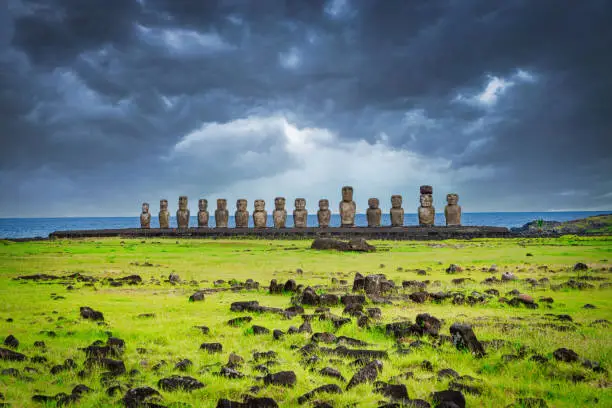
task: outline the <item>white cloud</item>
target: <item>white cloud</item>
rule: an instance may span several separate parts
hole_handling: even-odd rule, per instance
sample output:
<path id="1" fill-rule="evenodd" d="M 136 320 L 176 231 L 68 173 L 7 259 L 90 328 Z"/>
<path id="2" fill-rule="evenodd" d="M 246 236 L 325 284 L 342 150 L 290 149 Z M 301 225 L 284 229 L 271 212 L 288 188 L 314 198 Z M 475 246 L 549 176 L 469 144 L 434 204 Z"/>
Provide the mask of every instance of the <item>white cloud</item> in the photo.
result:
<path id="1" fill-rule="evenodd" d="M 291 49 L 286 52 L 279 54 L 279 62 L 281 66 L 287 69 L 294 69 L 300 66 L 302 62 L 302 57 L 300 51 L 296 47 L 292 47 Z"/>
<path id="2" fill-rule="evenodd" d="M 531 83 L 536 82 L 536 78 L 534 74 L 522 69 L 518 69 L 513 75 L 508 78 L 492 75 L 487 75 L 487 82 L 482 90 L 477 92 L 460 93 L 455 97 L 454 101 L 485 107 L 493 107 L 504 94 L 511 88 L 520 83 Z"/>
<path id="3" fill-rule="evenodd" d="M 161 45 L 167 48 L 171 52 L 181 54 L 203 54 L 230 50 L 234 47 L 225 41 L 217 32 L 200 32 L 193 30 L 174 28 L 154 28 L 148 27 L 138 24 L 137 26 L 140 37 L 146 42 L 153 45 Z"/>

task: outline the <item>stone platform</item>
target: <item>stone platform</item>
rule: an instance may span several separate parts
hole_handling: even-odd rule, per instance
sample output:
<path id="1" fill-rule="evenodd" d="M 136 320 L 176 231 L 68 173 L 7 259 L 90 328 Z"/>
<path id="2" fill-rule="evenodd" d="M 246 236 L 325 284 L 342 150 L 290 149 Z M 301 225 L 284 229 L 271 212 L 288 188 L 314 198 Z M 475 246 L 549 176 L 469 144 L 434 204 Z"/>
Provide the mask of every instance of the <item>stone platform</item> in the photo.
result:
<path id="1" fill-rule="evenodd" d="M 342 239 L 361 238 L 376 240 L 432 240 L 455 239 L 492 238 L 506 238 L 514 236 L 506 227 L 473 226 L 448 227 L 440 226 L 428 227 L 408 226 L 406 227 L 336 227 L 322 228 L 316 227 L 275 229 L 277 228 L 228 228 L 144 229 L 139 228 L 88 230 L 56 231 L 49 235 L 49 239 L 76 238 L 115 237 L 136 238 L 160 238 L 164 237 L 175 238 L 238 238 L 242 237 L 266 239 L 306 239 L 320 237 L 330 237 Z"/>

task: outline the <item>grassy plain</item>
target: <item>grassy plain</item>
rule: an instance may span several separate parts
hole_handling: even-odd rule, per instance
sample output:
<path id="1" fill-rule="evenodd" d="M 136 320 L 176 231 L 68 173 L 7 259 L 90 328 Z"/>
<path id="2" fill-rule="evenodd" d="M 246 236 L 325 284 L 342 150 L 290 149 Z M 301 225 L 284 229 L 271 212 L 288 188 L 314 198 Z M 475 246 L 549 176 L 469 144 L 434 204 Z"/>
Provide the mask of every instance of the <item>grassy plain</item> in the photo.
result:
<path id="1" fill-rule="evenodd" d="M 375 324 L 368 330 L 357 327 L 356 320 L 335 330 L 329 321 L 312 320 L 313 332 L 332 332 L 369 342 L 371 348 L 390 352 L 379 379 L 385 381 L 411 370 L 415 376 L 399 381 L 407 386 L 410 397 L 431 401 L 430 392 L 447 389 L 449 380 L 437 380 L 436 371 L 447 368 L 476 378 L 481 395 L 465 393 L 468 407 L 504 407 L 523 397 L 543 398 L 550 407 L 612 406 L 612 392 L 609 372 L 597 373 L 578 364 L 557 362 L 552 357 L 553 350 L 565 346 L 585 358 L 600 362 L 607 371 L 612 367 L 612 330 L 608 324 L 592 324 L 599 319 L 612 320 L 612 288 L 599 286 L 611 277 L 612 237 L 565 237 L 557 239 L 521 239 L 424 242 L 372 242 L 380 251 L 366 254 L 314 251 L 309 249 L 311 241 L 130 239 L 100 239 L 66 240 L 19 243 L 0 241 L 0 337 L 12 334 L 21 342 L 17 350 L 27 356 L 44 355 L 49 363 L 0 361 L 0 369 L 17 368 L 21 376 L 0 375 L 0 389 L 5 401 L 15 407 L 42 406 L 31 399 L 34 394 L 69 393 L 76 384 L 85 384 L 95 391 L 83 396 L 78 407 L 102 407 L 118 405 L 122 395 L 108 396 L 105 391 L 111 384 L 103 381 L 98 371 L 82 379 L 77 376 L 86 356 L 78 349 L 107 338 L 109 332 L 127 342 L 122 358 L 128 370 L 138 369 L 139 374 L 121 376 L 116 381 L 126 386 L 147 385 L 157 389 L 157 381 L 172 374 L 190 375 L 205 384 L 205 388 L 191 392 L 161 392 L 166 406 L 214 407 L 220 397 L 239 401 L 252 385 L 263 385 L 251 359 L 254 351 L 276 350 L 278 364 L 269 371 L 293 370 L 298 382 L 292 390 L 276 386 L 263 387 L 256 395 L 273 397 L 283 408 L 297 406 L 297 397 L 323 384 L 336 383 L 344 390 L 347 383 L 317 374 L 325 365 L 337 368 L 348 381 L 358 369 L 349 365 L 350 359 L 328 362 L 334 356 L 322 355 L 313 372 L 292 345 L 301 347 L 311 340 L 307 333 L 288 335 L 275 341 L 270 334 L 253 336 L 248 325 L 236 328 L 226 325 L 228 319 L 248 314 L 255 318 L 250 323 L 284 331 L 303 322 L 299 316 L 287 321 L 274 314 L 231 313 L 231 302 L 257 299 L 262 306 L 290 307 L 290 295 L 269 295 L 266 289 L 220 292 L 208 294 L 203 302 L 188 302 L 188 297 L 199 288 L 212 288 L 214 280 L 254 280 L 266 287 L 273 277 L 282 283 L 290 278 L 323 292 L 350 293 L 354 274 L 385 273 L 399 288 L 390 305 L 373 305 L 383 310 L 379 325 L 402 320 L 414 320 L 418 313 L 428 313 L 443 320 L 441 332 L 447 335 L 453 322 L 470 322 L 480 341 L 503 339 L 509 343 L 501 348 L 488 347 L 486 357 L 478 359 L 447 344 L 433 348 L 430 339 L 407 355 L 396 353 L 396 341 Z M 553 297 L 553 304 L 540 303 L 538 310 L 510 306 L 493 297 L 485 304 L 415 303 L 404 297 L 413 290 L 400 288 L 402 280 L 429 280 L 428 292 L 457 291 L 467 294 L 495 287 L 503 295 L 515 288 L 536 298 Z M 41 273 L 65 276 L 76 272 L 101 279 L 137 274 L 145 281 L 142 285 L 113 287 L 100 281 L 91 286 L 74 282 L 72 291 L 62 281 L 38 282 L 15 280 L 18 276 Z M 387 399 L 367 383 L 340 394 L 322 394 L 316 399 L 328 401 L 334 406 L 375 407 Z M 579 273 L 599 280 L 581 280 L 595 287 L 582 290 L 566 288 L 552 290 L 550 286 L 579 277 L 571 268 L 578 262 L 589 264 L 589 271 Z M 240 371 L 246 375 L 244 379 L 227 379 L 216 375 L 233 351 L 247 360 Z M 89 306 L 104 313 L 106 326 L 80 318 L 80 306 Z M 514 272 L 520 280 L 485 286 L 479 282 L 506 271 Z M 53 375 L 49 371 L 54 364 L 60 364 L 69 357 L 80 367 Z M 211 355 L 198 349 L 202 342 L 220 342 L 224 352 Z M 173 366 L 185 357 L 194 363 L 185 373 L 177 372 Z M 529 349 L 523 358 L 506 362 L 502 356 L 517 353 L 523 345 Z M 525 278 L 549 278 L 550 284 L 531 286 Z M 184 282 L 175 286 L 166 281 L 170 273 L 177 273 Z M 452 263 L 462 266 L 463 272 L 451 275 L 444 271 Z M 549 357 L 549 363 L 538 363 L 528 358 L 535 353 Z M 562 322 L 548 314 L 567 314 L 574 322 Z M 473 278 L 460 286 L 450 282 L 455 278 Z M 44 351 L 33 345 L 39 339 L 47 343 Z M 201 325 L 210 327 L 208 335 L 193 327 Z M 432 362 L 433 371 L 422 367 L 423 359 Z M 332 278 L 348 281 L 348 285 L 332 284 Z M 163 359 L 167 364 L 156 371 L 152 368 Z M 331 311 L 341 316 L 343 308 L 340 304 Z M 26 373 L 25 367 L 33 367 L 40 373 Z M 417 269 L 426 270 L 427 276 L 417 275 Z M 498 272 L 487 271 L 494 263 Z M 137 317 L 152 312 L 155 317 Z M 595 309 L 582 308 L 589 302 Z M 406 339 L 406 346 L 417 338 Z"/>

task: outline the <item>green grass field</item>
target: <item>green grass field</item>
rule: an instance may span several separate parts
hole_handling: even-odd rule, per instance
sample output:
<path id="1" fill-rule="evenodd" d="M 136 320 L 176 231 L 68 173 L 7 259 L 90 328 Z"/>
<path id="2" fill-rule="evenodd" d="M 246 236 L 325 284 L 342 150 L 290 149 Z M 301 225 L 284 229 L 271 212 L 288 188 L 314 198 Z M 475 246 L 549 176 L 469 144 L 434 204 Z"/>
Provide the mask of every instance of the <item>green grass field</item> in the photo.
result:
<path id="1" fill-rule="evenodd" d="M 611 407 L 612 330 L 607 322 L 592 324 L 598 320 L 612 320 L 612 288 L 605 286 L 612 274 L 612 237 L 565 237 L 558 239 L 525 239 L 419 242 L 372 241 L 380 249 L 375 253 L 347 253 L 310 251 L 310 241 L 220 240 L 123 240 L 119 239 L 46 241 L 22 243 L 0 241 L 0 341 L 12 333 L 20 342 L 17 351 L 29 357 L 46 356 L 47 363 L 0 361 L 0 401 L 15 407 L 56 405 L 32 402 L 32 395 L 68 393 L 79 383 L 94 389 L 76 404 L 83 407 L 120 406 L 121 397 L 129 387 L 149 386 L 161 391 L 164 407 L 215 407 L 220 397 L 240 401 L 253 385 L 262 387 L 252 395 L 273 397 L 281 407 L 298 406 L 297 397 L 319 386 L 334 383 L 343 388 L 343 394 L 321 394 L 315 398 L 337 406 L 376 407 L 388 399 L 366 383 L 344 392 L 347 383 L 318 373 L 325 366 L 337 368 L 348 381 L 359 368 L 350 365 L 351 359 L 319 353 L 320 360 L 310 366 L 293 346 L 302 347 L 310 342 L 310 334 L 298 332 L 274 341 L 272 334 L 254 335 L 249 327 L 254 324 L 286 332 L 289 326 L 300 326 L 303 318 L 283 319 L 279 314 L 230 312 L 231 302 L 257 300 L 262 306 L 291 307 L 291 294 L 270 295 L 264 287 L 273 279 L 313 286 L 320 293 L 350 293 L 355 272 L 365 275 L 379 273 L 394 281 L 398 290 L 390 296 L 391 304 L 366 306 L 382 308 L 382 319 L 372 321 L 370 328 L 359 328 L 355 319 L 336 330 L 329 321 L 312 320 L 313 332 L 331 332 L 369 342 L 368 349 L 388 351 L 378 380 L 389 382 L 402 373 L 413 372 L 413 377 L 398 380 L 407 387 L 409 396 L 431 402 L 431 392 L 449 389 L 449 379 L 438 380 L 437 371 L 450 367 L 463 376 L 471 376 L 480 395 L 464 392 L 468 407 L 504 407 L 526 397 L 543 398 L 549 407 Z M 414 319 L 420 313 L 428 313 L 442 320 L 441 334 L 449 335 L 449 327 L 457 321 L 471 324 L 479 341 L 505 340 L 500 347 L 487 346 L 487 355 L 480 359 L 445 342 L 438 346 L 434 339 L 423 337 L 421 347 L 408 347 L 417 337 L 402 338 L 403 347 L 412 349 L 409 354 L 398 354 L 395 337 L 385 335 L 384 324 Z M 540 308 L 511 307 L 492 296 L 486 303 L 457 305 L 450 300 L 417 304 L 406 298 L 413 290 L 401 288 L 404 280 L 429 280 L 427 292 L 453 291 L 468 294 L 494 288 L 503 296 L 514 288 L 533 297 Z M 122 358 L 129 373 L 108 380 L 99 368 L 80 378 L 86 354 L 80 350 L 97 340 L 106 341 L 109 333 L 126 341 Z M 263 386 L 252 352 L 270 350 L 279 354 L 269 372 L 293 370 L 298 379 L 295 387 Z M 203 302 L 189 302 L 188 297 L 198 289 L 213 288 L 215 279 L 243 281 L 250 278 L 260 283 L 260 290 L 222 291 L 207 294 Z M 158 380 L 173 374 L 188 375 L 202 382 L 206 387 L 190 392 L 168 392 L 158 389 Z M 596 372 L 577 363 L 556 362 L 551 353 L 559 347 L 572 348 L 580 357 L 599 362 L 606 372 Z M 16 280 L 18 276 L 42 273 L 63 276 L 76 273 L 101 279 L 92 285 L 67 279 L 45 282 Z M 242 379 L 228 379 L 217 375 L 232 351 L 245 359 Z M 133 274 L 142 276 L 142 285 L 113 287 L 102 278 L 117 278 Z M 81 305 L 103 312 L 106 324 L 101 325 L 78 316 Z M 493 275 L 499 278 L 504 271 L 512 271 L 519 280 L 488 286 L 480 282 Z M 550 288 L 571 279 L 593 285 L 587 289 Z M 253 321 L 241 327 L 229 327 L 226 320 L 243 315 L 253 316 Z M 50 368 L 71 358 L 78 367 L 53 375 Z M 220 342 L 223 352 L 213 355 L 199 349 L 203 342 Z M 194 363 L 185 373 L 174 369 L 175 363 L 186 358 Z M 550 282 L 532 287 L 525 278 L 548 278 Z M 464 271 L 449 275 L 445 271 L 450 263 L 460 265 Z M 179 275 L 183 283 L 174 285 L 166 281 L 171 272 Z M 576 262 L 588 263 L 589 271 L 573 272 Z M 529 360 L 535 353 L 549 358 L 545 364 Z M 116 384 L 122 388 L 116 395 L 108 396 L 106 390 Z M 472 278 L 466 284 L 452 284 L 455 278 Z M 344 307 L 339 304 L 330 311 L 340 317 Z M 555 315 L 569 315 L 573 322 L 560 321 Z M 553 297 L 552 305 L 537 301 L 542 297 Z M 209 326 L 208 335 L 193 326 Z M 34 341 L 44 341 L 46 348 L 34 347 Z M 8 367 L 20 370 L 18 375 L 6 371 Z M 332 283 L 332 279 L 346 280 L 348 284 Z M 424 367 L 423 360 L 428 360 L 434 368 Z M 596 305 L 594 309 L 582 308 L 586 303 Z M 418 268 L 427 271 L 425 276 L 417 274 Z M 305 306 L 308 315 L 316 308 Z M 509 354 L 520 356 L 507 362 Z M 495 264 L 498 272 L 487 271 Z M 138 317 L 151 312 L 155 317 Z M 215 287 L 229 289 L 228 283 Z"/>

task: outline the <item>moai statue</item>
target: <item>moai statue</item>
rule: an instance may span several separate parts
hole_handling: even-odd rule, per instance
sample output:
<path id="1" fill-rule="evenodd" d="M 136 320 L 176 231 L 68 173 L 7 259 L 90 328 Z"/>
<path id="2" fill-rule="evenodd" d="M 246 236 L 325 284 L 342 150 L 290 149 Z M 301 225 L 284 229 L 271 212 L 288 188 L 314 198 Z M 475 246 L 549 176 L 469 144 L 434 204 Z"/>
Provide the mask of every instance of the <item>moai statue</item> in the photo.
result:
<path id="1" fill-rule="evenodd" d="M 445 217 L 447 226 L 461 226 L 461 206 L 458 205 L 459 196 L 455 193 L 451 193 L 447 195 L 447 201 L 448 205 L 445 208 Z"/>
<path id="2" fill-rule="evenodd" d="M 142 211 L 140 216 L 140 220 L 141 228 L 149 229 L 150 227 L 151 215 L 149 212 L 149 204 L 147 203 L 143 203 L 142 206 Z"/>
<path id="3" fill-rule="evenodd" d="M 168 210 L 168 201 L 165 199 L 161 199 L 160 202 L 160 210 L 158 215 L 160 228 L 165 229 L 171 228 L 170 227 L 170 214 Z"/>
<path id="4" fill-rule="evenodd" d="M 367 217 L 368 227 L 381 227 L 381 210 L 379 207 L 379 198 L 370 198 L 368 201 L 368 205 L 369 207 L 366 212 Z"/>
<path id="5" fill-rule="evenodd" d="M 404 210 L 402 207 L 402 195 L 391 195 L 391 201 L 392 207 L 390 211 L 391 225 L 393 227 L 400 227 L 404 225 Z"/>
<path id="6" fill-rule="evenodd" d="M 235 213 L 235 220 L 236 228 L 248 228 L 249 213 L 247 209 L 247 199 L 238 199 L 236 203 L 236 207 L 237 209 Z"/>
<path id="7" fill-rule="evenodd" d="M 331 212 L 329 209 L 329 200 L 325 199 L 319 199 L 319 209 L 317 213 L 318 223 L 320 228 L 325 228 L 329 227 L 330 220 L 331 216 Z"/>
<path id="8" fill-rule="evenodd" d="M 254 212 L 252 213 L 254 226 L 256 228 L 266 228 L 267 224 L 267 213 L 265 209 L 265 201 L 260 199 L 254 201 Z"/>
<path id="9" fill-rule="evenodd" d="M 273 220 L 275 228 L 285 228 L 286 226 L 287 212 L 285 208 L 286 201 L 284 197 L 275 197 L 275 209 L 273 212 Z"/>
<path id="10" fill-rule="evenodd" d="M 217 228 L 227 228 L 228 226 L 229 213 L 227 209 L 227 199 L 217 199 L 217 208 L 215 211 L 215 223 Z"/>
<path id="11" fill-rule="evenodd" d="M 176 214 L 178 228 L 188 228 L 189 224 L 190 216 L 190 212 L 188 208 L 188 196 L 180 196 L 178 205 L 179 207 Z"/>
<path id="12" fill-rule="evenodd" d="M 295 209 L 293 213 L 294 227 L 297 228 L 303 228 L 307 227 L 307 216 L 308 214 L 306 208 L 306 200 L 303 198 L 296 198 L 295 201 Z"/>
<path id="13" fill-rule="evenodd" d="M 341 221 L 341 227 L 353 227 L 355 218 L 356 210 L 356 205 L 353 199 L 353 188 L 349 186 L 343 186 L 342 189 L 342 200 L 339 206 Z"/>
<path id="14" fill-rule="evenodd" d="M 419 224 L 422 226 L 433 226 L 435 219 L 435 209 L 433 206 L 433 199 L 432 195 L 433 191 L 432 187 L 427 185 L 420 186 L 420 203 L 421 205 L 418 209 Z"/>
<path id="15" fill-rule="evenodd" d="M 198 203 L 199 210 L 198 215 L 198 227 L 208 227 L 209 219 L 209 213 L 207 209 L 208 205 L 208 201 L 205 199 L 200 199 Z"/>

